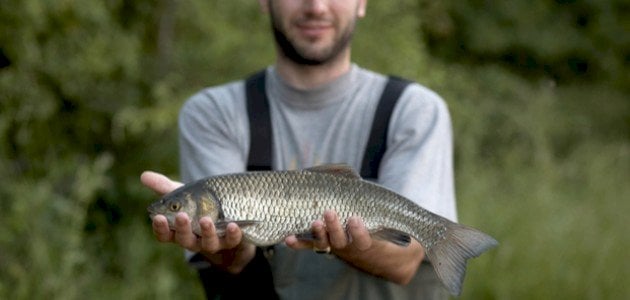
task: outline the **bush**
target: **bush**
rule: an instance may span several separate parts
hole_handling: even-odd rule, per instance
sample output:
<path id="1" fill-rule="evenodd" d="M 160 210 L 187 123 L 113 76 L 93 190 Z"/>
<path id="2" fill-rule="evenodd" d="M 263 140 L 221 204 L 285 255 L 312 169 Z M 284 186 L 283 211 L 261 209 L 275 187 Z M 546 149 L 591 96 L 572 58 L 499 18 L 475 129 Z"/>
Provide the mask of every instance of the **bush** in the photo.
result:
<path id="1" fill-rule="evenodd" d="M 177 112 L 184 99 L 200 88 L 245 76 L 273 62 L 273 50 L 267 22 L 254 1 L 180 1 L 170 0 L 115 1 L 71 1 L 7 0 L 0 8 L 0 185 L 2 217 L 0 221 L 0 298 L 199 298 L 203 293 L 193 271 L 185 265 L 181 249 L 154 241 L 145 207 L 156 197 L 139 184 L 141 170 L 152 169 L 177 178 Z M 617 298 L 630 293 L 624 281 L 630 268 L 623 252 L 630 244 L 624 229 L 629 189 L 625 184 L 630 156 L 628 137 L 630 126 L 627 79 L 628 40 L 623 33 L 626 8 L 616 1 L 562 1 L 528 4 L 512 2 L 490 8 L 476 1 L 438 2 L 402 0 L 369 2 L 368 17 L 360 22 L 353 49 L 355 60 L 362 66 L 415 79 L 439 92 L 448 103 L 453 117 L 456 151 L 457 195 L 461 221 L 493 234 L 502 243 L 497 249 L 470 263 L 463 298 Z M 570 44 L 549 38 L 538 40 L 539 25 L 551 31 L 551 37 L 569 35 Z"/>

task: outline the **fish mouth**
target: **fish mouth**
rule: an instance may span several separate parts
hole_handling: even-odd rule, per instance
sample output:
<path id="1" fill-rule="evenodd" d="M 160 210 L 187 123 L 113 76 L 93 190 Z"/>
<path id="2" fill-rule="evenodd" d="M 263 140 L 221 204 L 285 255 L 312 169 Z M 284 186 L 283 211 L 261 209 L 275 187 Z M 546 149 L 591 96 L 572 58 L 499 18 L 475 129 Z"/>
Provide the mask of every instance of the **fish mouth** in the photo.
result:
<path id="1" fill-rule="evenodd" d="M 151 219 L 153 219 L 156 215 L 160 214 L 158 212 L 155 204 L 151 204 L 147 209 L 147 211 Z"/>

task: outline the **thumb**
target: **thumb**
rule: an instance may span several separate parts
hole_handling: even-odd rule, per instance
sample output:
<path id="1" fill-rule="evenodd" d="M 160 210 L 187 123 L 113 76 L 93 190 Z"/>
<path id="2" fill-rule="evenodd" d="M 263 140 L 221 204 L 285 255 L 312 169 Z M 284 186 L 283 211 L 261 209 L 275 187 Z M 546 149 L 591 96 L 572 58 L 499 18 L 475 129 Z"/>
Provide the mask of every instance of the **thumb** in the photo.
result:
<path id="1" fill-rule="evenodd" d="M 144 171 L 140 177 L 142 184 L 160 194 L 165 194 L 170 192 L 183 185 L 182 183 L 172 180 L 162 174 L 151 171 Z"/>

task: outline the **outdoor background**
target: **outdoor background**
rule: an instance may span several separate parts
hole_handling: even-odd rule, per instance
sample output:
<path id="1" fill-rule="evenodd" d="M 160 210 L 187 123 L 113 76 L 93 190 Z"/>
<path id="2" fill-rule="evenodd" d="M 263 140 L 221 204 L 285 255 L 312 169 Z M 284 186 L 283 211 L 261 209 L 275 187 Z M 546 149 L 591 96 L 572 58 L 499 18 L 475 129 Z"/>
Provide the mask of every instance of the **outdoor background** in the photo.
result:
<path id="1" fill-rule="evenodd" d="M 238 79 L 273 63 L 273 45 L 266 16 L 260 13 L 255 0 L 1 0 L 0 5 L 0 299 L 155 299 L 200 298 L 203 292 L 195 274 L 185 265 L 181 249 L 154 241 L 145 207 L 157 197 L 139 184 L 139 174 L 146 169 L 156 170 L 178 179 L 176 118 L 184 99 L 204 87 Z M 628 0 L 521 0 L 499 1 L 459 0 L 369 1 L 367 18 L 360 21 L 354 43 L 354 60 L 363 67 L 416 80 L 440 93 L 449 105 L 454 125 L 457 197 L 460 221 L 488 232 L 499 240 L 501 246 L 470 262 L 461 299 L 621 299 L 630 297 L 630 220 L 630 4 Z"/>

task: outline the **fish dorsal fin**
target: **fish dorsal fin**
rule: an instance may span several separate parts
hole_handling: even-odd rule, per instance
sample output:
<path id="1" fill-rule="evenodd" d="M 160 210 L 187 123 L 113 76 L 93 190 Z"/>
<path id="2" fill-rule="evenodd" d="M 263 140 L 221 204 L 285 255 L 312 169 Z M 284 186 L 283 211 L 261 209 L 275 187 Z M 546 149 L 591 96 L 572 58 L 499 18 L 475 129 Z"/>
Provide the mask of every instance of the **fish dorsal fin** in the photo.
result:
<path id="1" fill-rule="evenodd" d="M 355 179 L 361 179 L 360 175 L 351 167 L 345 164 L 328 164 L 324 165 L 320 165 L 305 169 L 310 172 L 323 173 L 330 174 Z"/>

